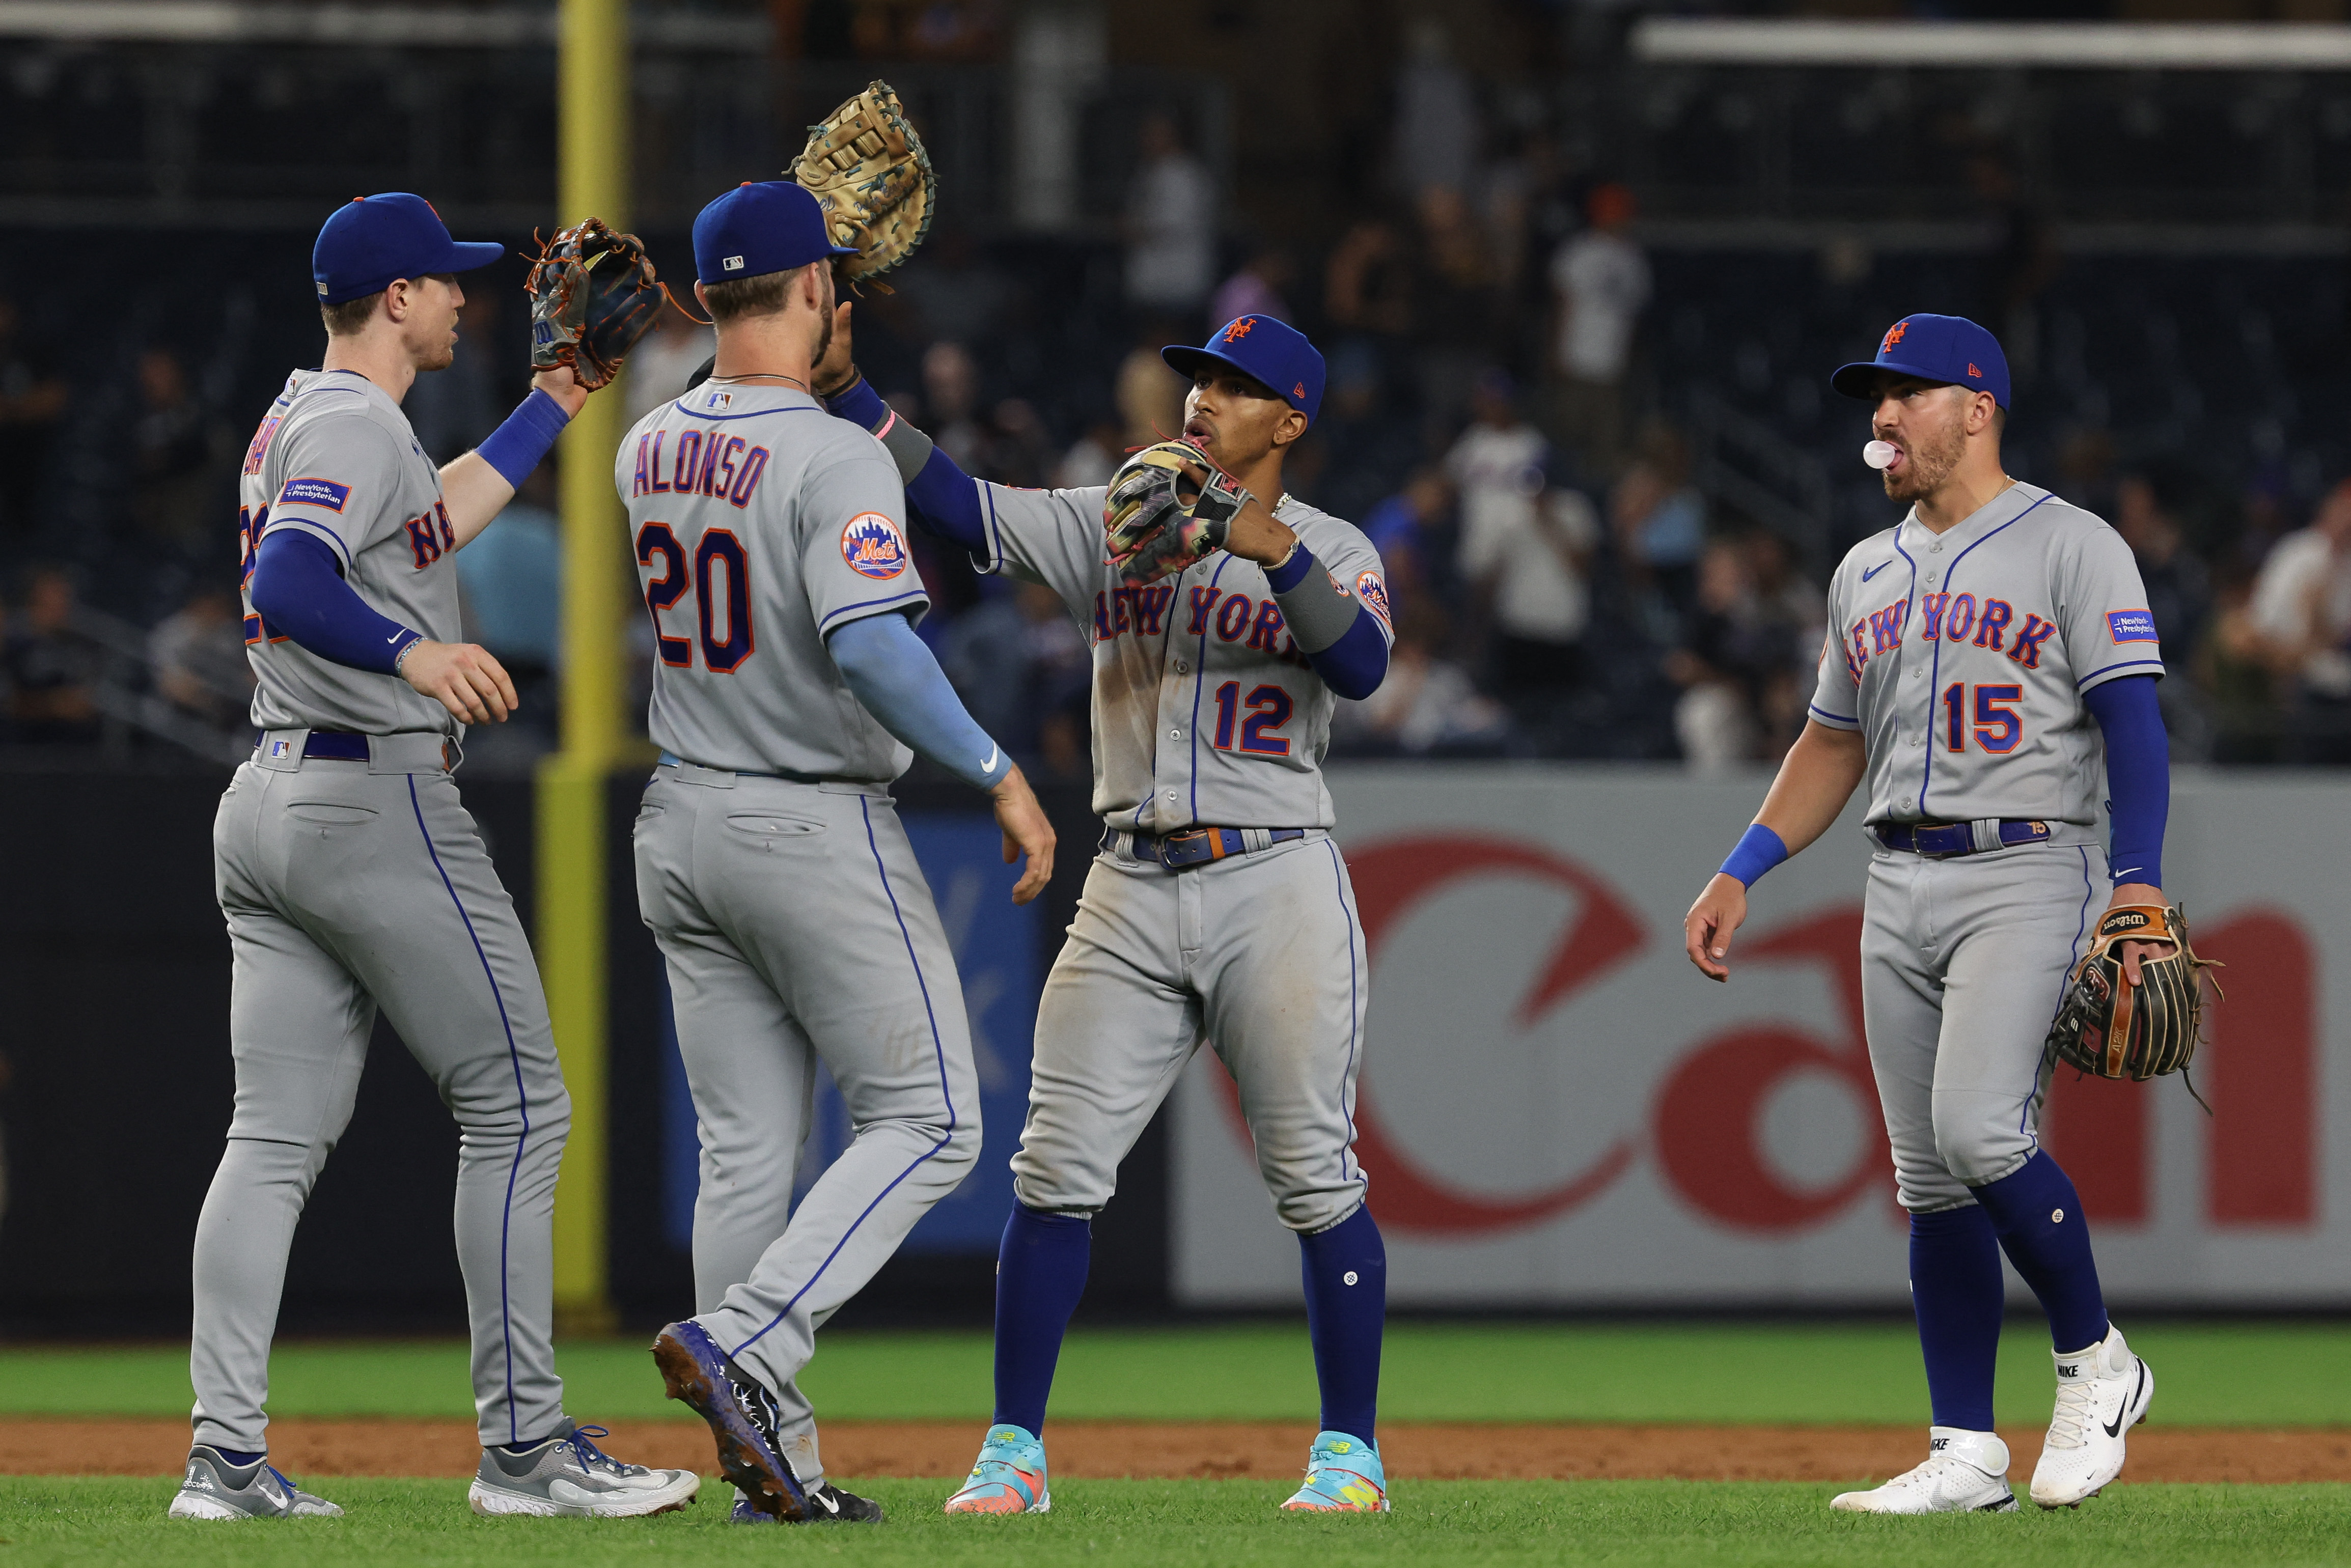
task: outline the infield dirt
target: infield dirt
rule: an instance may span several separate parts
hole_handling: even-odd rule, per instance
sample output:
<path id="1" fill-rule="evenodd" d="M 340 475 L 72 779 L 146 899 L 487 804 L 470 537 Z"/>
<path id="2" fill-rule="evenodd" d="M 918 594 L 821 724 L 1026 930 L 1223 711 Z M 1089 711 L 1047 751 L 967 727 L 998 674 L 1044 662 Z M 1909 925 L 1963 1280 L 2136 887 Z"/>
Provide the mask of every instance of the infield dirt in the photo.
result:
<path id="1" fill-rule="evenodd" d="M 1923 1458 L 1918 1429 L 1887 1427 L 1401 1423 L 1384 1426 L 1381 1446 L 1391 1479 L 1654 1479 L 1819 1481 L 1886 1478 Z M 1280 1479 L 1299 1473 L 1313 1429 L 1304 1425 L 1230 1422 L 1161 1423 L 1057 1421 L 1047 1433 L 1056 1478 Z M 2132 1435 L 2127 1479 L 2139 1481 L 2269 1483 L 2351 1481 L 2351 1428 L 2154 1428 Z M 468 1476 L 479 1459 L 471 1425 L 443 1420 L 285 1418 L 270 1425 L 272 1463 L 294 1476 Z M 189 1439 L 186 1422 L 167 1418 L 0 1417 L 0 1474 L 167 1476 L 180 1469 Z M 984 1427 L 970 1422 L 838 1421 L 822 1427 L 827 1471 L 841 1477 L 956 1478 L 967 1471 Z M 603 1447 L 632 1462 L 716 1471 L 710 1438 L 697 1423 L 618 1420 Z M 2023 1427 L 2002 1430 L 2014 1458 L 2013 1476 L 2029 1476 L 2043 1433 Z"/>

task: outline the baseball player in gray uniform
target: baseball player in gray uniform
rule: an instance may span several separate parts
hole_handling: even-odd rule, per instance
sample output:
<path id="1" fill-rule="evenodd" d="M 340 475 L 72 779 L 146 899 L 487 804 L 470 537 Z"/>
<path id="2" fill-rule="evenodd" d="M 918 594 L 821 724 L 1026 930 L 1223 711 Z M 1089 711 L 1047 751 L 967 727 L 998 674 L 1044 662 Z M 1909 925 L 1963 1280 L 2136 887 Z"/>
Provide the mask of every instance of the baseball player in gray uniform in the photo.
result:
<path id="1" fill-rule="evenodd" d="M 2147 1367 L 2107 1321 L 2079 1196 L 2036 1137 L 2051 1063 L 2043 1046 L 2069 976 L 2105 905 L 2166 904 L 2159 881 L 2169 776 L 2156 694 L 2158 636 L 2130 549 L 2104 521 L 2002 472 L 1999 449 L 2011 389 L 2002 350 L 1989 331 L 1961 318 L 1916 314 L 1888 329 L 1875 360 L 1841 368 L 1835 390 L 1874 403 L 1872 460 L 1907 516 L 1855 547 L 1833 577 L 1826 643 L 1807 726 L 1784 761 L 1758 819 L 1688 913 L 1685 944 L 1694 965 L 1719 981 L 1754 879 L 1827 830 L 1857 784 L 1866 784 L 1872 856 L 1861 956 L 1865 1030 L 1910 1234 L 1910 1277 L 1934 1415 L 1928 1459 L 1883 1486 L 1834 1498 L 1838 1510 L 1896 1513 L 2014 1510 L 2006 1447 L 1993 1430 L 1993 1371 L 2002 1311 L 2002 1251 L 2043 1304 L 2052 1330 L 2058 1389 L 2053 1415 L 2029 1491 L 2043 1508 L 2078 1505 L 2120 1473 L 2127 1428 L 2146 1416 L 2154 1385 Z M 2133 985 L 2142 960 L 2168 944 L 2135 943 L 2124 956 Z M 2100 801 L 2111 810 L 2110 844 L 2101 846 Z"/>
<path id="2" fill-rule="evenodd" d="M 833 323 L 832 246 L 816 198 L 794 183 L 744 184 L 705 208 L 694 228 L 698 292 L 718 325 L 715 375 L 637 423 L 615 462 L 657 651 L 649 732 L 664 751 L 634 832 L 640 907 L 663 952 L 702 1147 L 694 1245 L 697 1316 L 665 1327 L 653 1347 L 669 1389 L 710 1421 L 741 1521 L 878 1521 L 881 1509 L 825 1481 L 811 1409 L 794 1381 L 812 1354 L 814 1332 L 869 1280 L 925 1212 L 964 1179 L 981 1146 L 977 1092 L 965 1009 L 950 946 L 888 789 L 916 750 L 993 797 L 1008 861 L 1029 857 L 1013 897 L 1030 900 L 1050 879 L 1053 835 L 1019 770 L 967 714 L 912 624 L 928 604 L 905 542 L 904 486 L 881 444 L 828 413 L 807 389 Z M 793 1210 L 792 1188 L 820 1061 L 844 1095 L 855 1137 Z"/>
<path id="3" fill-rule="evenodd" d="M 1299 1235 L 1323 1414 L 1294 1510 L 1377 1512 L 1388 1505 L 1374 1427 L 1384 1297 L 1384 1252 L 1351 1146 L 1368 977 L 1346 866 L 1329 833 L 1334 810 L 1321 772 L 1334 695 L 1366 696 L 1384 678 L 1392 634 L 1378 555 L 1357 528 L 1282 494 L 1281 461 L 1313 419 L 1323 385 L 1322 358 L 1297 331 L 1269 317 L 1239 317 L 1197 348 L 1170 347 L 1164 357 L 1194 382 L 1183 434 L 1245 492 L 1224 547 L 1174 575 L 1137 584 L 1105 560 L 1104 487 L 1039 492 L 974 482 L 884 404 L 850 365 L 846 311 L 819 379 L 835 413 L 876 433 L 908 480 L 908 506 L 925 527 L 970 550 L 980 566 L 1054 589 L 1092 645 L 1093 804 L 1106 828 L 1068 940 L 1043 988 L 1035 1038 L 1029 1111 L 1013 1166 L 1017 1200 L 998 1256 L 995 1416 L 968 1484 L 946 1505 L 950 1512 L 1043 1512 L 1050 1504 L 1041 1430 L 1058 1348 L 1086 1279 L 1091 1217 L 1110 1199 L 1118 1166 L 1205 1038 L 1234 1076 L 1279 1218 Z"/>
<path id="4" fill-rule="evenodd" d="M 480 448 L 435 471 L 399 408 L 416 374 L 450 363 L 462 294 L 454 275 L 494 260 L 501 246 L 455 243 L 423 198 L 390 193 L 351 202 L 324 225 L 313 254 L 317 295 L 330 335 L 322 370 L 295 371 L 255 434 L 240 476 L 246 625 L 259 742 L 224 795 L 214 831 L 217 890 L 233 947 L 234 1120 L 194 1237 L 193 1359 L 195 1441 L 171 1516 L 208 1521 L 338 1513 L 338 1507 L 296 1488 L 266 1461 L 266 1369 L 288 1249 L 305 1199 L 348 1121 L 379 1008 L 434 1081 L 462 1130 L 455 1227 L 469 1309 L 482 1459 L 469 1499 L 479 1514 L 633 1515 L 679 1508 L 695 1498 L 699 1477 L 614 1461 L 565 1413 L 551 1352 L 552 1201 L 569 1112 L 531 950 L 451 776 L 465 724 L 506 719 L 517 699 L 507 674 L 482 648 L 461 643 L 454 555 L 496 516 L 586 397 L 565 370 L 539 376 L 528 401 Z"/>

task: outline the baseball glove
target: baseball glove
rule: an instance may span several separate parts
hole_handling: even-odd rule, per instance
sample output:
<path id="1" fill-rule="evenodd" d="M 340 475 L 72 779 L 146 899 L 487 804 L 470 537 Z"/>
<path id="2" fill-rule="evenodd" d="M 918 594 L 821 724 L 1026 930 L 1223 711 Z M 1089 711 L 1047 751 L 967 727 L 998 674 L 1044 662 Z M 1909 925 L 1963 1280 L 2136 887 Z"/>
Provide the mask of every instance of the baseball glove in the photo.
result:
<path id="1" fill-rule="evenodd" d="M 532 366 L 538 371 L 569 365 L 580 387 L 592 392 L 609 383 L 619 372 L 627 354 L 649 329 L 667 294 L 640 241 L 632 235 L 617 233 L 592 216 L 543 242 L 525 285 L 532 301 Z"/>
<path id="2" fill-rule="evenodd" d="M 2178 907 L 2127 905 L 2107 911 L 2098 925 L 2089 951 L 2075 969 L 2047 1039 L 2047 1050 L 2081 1071 L 2106 1078 L 2140 1081 L 2188 1069 L 2199 1044 L 2204 969 L 2220 967 L 2216 961 L 2199 958 L 2190 948 L 2186 917 Z M 2171 953 L 2141 960 L 2141 983 L 2131 986 L 2118 946 L 2131 941 L 2169 941 Z"/>
<path id="3" fill-rule="evenodd" d="M 1215 466 L 1199 449 L 1183 441 L 1164 441 L 1137 451 L 1114 473 L 1105 497 L 1103 519 L 1108 561 L 1120 569 L 1123 582 L 1137 587 L 1182 570 L 1225 546 L 1232 519 L 1253 497 Z M 1206 484 L 1196 484 L 1182 471 L 1186 464 L 1209 470 Z"/>
<path id="4" fill-rule="evenodd" d="M 841 258 L 838 276 L 851 283 L 874 280 L 905 261 L 928 235 L 938 183 L 928 154 L 890 85 L 877 78 L 810 130 L 809 141 L 787 175 L 817 196 L 834 244 L 856 248 L 857 256 Z"/>

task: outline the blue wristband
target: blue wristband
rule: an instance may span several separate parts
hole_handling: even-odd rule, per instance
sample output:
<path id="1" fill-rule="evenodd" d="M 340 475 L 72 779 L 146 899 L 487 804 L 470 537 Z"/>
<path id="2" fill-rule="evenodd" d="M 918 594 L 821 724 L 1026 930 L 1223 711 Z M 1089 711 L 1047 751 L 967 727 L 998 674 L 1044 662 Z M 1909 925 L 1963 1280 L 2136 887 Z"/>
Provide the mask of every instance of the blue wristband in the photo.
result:
<path id="1" fill-rule="evenodd" d="M 891 412 L 890 406 L 861 374 L 849 385 L 824 401 L 828 411 L 835 416 L 851 421 L 877 434 Z"/>
<path id="2" fill-rule="evenodd" d="M 1789 858 L 1789 852 L 1783 841 L 1776 831 L 1760 823 L 1750 826 L 1719 870 L 1748 887 L 1775 866 Z"/>
<path id="3" fill-rule="evenodd" d="M 494 432 L 478 445 L 477 453 L 517 490 L 541 461 L 568 423 L 569 416 L 551 395 L 536 388 Z"/>

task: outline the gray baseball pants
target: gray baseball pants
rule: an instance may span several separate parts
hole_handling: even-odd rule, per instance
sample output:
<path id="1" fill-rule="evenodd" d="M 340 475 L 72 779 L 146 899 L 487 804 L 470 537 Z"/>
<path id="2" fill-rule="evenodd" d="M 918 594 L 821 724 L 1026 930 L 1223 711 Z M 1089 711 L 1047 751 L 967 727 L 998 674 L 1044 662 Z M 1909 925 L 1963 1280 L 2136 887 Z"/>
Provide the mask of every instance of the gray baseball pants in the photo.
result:
<path id="1" fill-rule="evenodd" d="M 194 1244 L 192 1356 L 196 1441 L 246 1450 L 264 1449 L 268 1357 L 292 1235 L 308 1193 L 349 1121 L 379 1007 L 434 1082 L 462 1129 L 454 1225 L 469 1310 L 474 1386 L 482 1443 L 531 1443 L 569 1430 L 551 1352 L 553 1190 L 570 1118 L 541 986 L 528 941 L 433 736 L 378 737 L 375 762 L 302 759 L 303 731 L 293 731 L 287 758 L 243 764 L 222 799 L 214 828 L 216 889 L 233 947 L 231 1034 L 236 1092 L 225 1152 L 201 1211 Z"/>
<path id="2" fill-rule="evenodd" d="M 922 1215 L 958 1186 L 977 1160 L 982 1137 L 977 1082 L 960 982 L 935 905 L 886 788 L 843 783 L 812 784 L 664 763 L 645 791 L 634 837 L 640 909 L 665 959 L 678 1040 L 696 1113 L 701 1155 L 694 1236 L 696 1322 L 778 1397 L 789 1458 L 808 1484 L 822 1479 L 812 1411 L 795 1379 L 813 1354 L 813 1334 L 890 1258 Z M 820 1061 L 845 1099 L 855 1136 L 793 1211 L 791 1197 Z"/>
<path id="3" fill-rule="evenodd" d="M 1036 1210 L 1092 1215 L 1113 1194 L 1117 1168 L 1205 1038 L 1233 1076 L 1262 1176 L 1282 1225 L 1306 1233 L 1342 1222 L 1364 1202 L 1366 1176 L 1351 1154 L 1369 976 L 1350 880 L 1335 843 L 1319 831 L 1299 840 L 1175 873 L 1114 847 L 1096 858 L 1068 937 L 1040 996 L 1027 1123 L 1012 1164 L 1018 1201 Z"/>
<path id="4" fill-rule="evenodd" d="M 1941 861 L 1881 849 L 1872 859 L 1865 904 L 1862 976 L 1865 1031 L 1904 1207 L 1917 1212 L 1974 1202 L 1972 1191 L 2020 1169 L 2038 1146 L 2039 1119 L 2050 1076 L 2043 1046 L 2066 980 L 2111 894 L 2104 852 L 2099 846 L 2037 844 Z"/>

